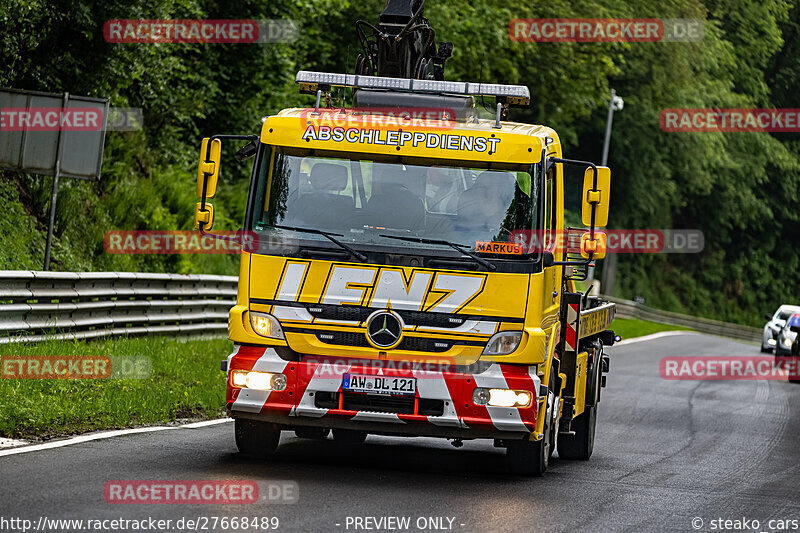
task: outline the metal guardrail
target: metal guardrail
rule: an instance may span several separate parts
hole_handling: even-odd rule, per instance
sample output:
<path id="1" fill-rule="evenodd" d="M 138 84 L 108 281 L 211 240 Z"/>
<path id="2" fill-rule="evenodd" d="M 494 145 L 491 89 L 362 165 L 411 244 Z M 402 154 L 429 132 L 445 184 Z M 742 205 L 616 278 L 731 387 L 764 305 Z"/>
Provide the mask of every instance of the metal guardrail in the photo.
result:
<path id="1" fill-rule="evenodd" d="M 613 302 L 617 305 L 617 318 L 633 318 L 666 324 L 687 327 L 703 333 L 749 341 L 761 342 L 762 330 L 754 327 L 703 318 L 650 308 L 637 302 L 606 296 L 602 296 L 603 299 Z"/>
<path id="2" fill-rule="evenodd" d="M 0 271 L 0 344 L 51 339 L 85 339 L 106 336 L 148 334 L 226 334 L 229 309 L 235 304 L 238 279 L 233 276 L 165 274 L 157 273 L 105 272 L 80 273 L 27 271 Z M 604 296 L 603 298 L 616 304 L 616 316 L 620 318 L 634 318 L 667 324 L 683 326 L 705 333 L 750 341 L 761 341 L 761 329 L 654 309 L 632 301 Z"/>
<path id="3" fill-rule="evenodd" d="M 226 334 L 228 313 L 235 302 L 238 278 L 231 276 L 163 274 L 159 273 L 99 272 L 82 273 L 26 271 L 0 271 L 0 343 L 40 341 L 47 339 L 82 339 L 118 335 L 157 334 Z"/>

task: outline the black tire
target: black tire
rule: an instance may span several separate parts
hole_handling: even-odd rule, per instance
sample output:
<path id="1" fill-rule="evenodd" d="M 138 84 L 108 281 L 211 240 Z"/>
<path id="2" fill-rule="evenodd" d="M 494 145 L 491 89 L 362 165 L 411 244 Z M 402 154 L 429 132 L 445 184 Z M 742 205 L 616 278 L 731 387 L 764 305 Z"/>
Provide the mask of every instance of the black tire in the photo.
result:
<path id="1" fill-rule="evenodd" d="M 597 414 L 597 406 L 587 407 L 584 412 L 572 421 L 571 428 L 575 433 L 575 435 L 569 435 L 563 434 L 559 436 L 558 447 L 559 458 L 575 460 L 587 460 L 592 456 L 595 437 Z"/>
<path id="2" fill-rule="evenodd" d="M 506 452 L 506 458 L 509 470 L 513 473 L 519 475 L 540 477 L 544 474 L 549 464 L 550 455 L 548 439 L 550 437 L 546 437 L 539 441 L 532 441 L 526 440 L 509 442 Z"/>
<path id="3" fill-rule="evenodd" d="M 281 430 L 279 426 L 275 424 L 247 419 L 241 419 L 237 418 L 235 421 L 235 439 L 237 447 L 241 453 L 247 456 L 260 459 L 265 459 L 273 454 L 277 448 L 279 443 Z"/>
<path id="4" fill-rule="evenodd" d="M 355 446 L 363 444 L 367 436 L 367 432 L 363 431 L 343 429 L 333 429 L 333 435 L 334 441 L 341 445 L 350 446 Z"/>
<path id="5" fill-rule="evenodd" d="M 554 380 L 551 372 L 550 386 L 548 390 L 548 399 L 545 414 L 545 421 L 543 429 L 544 437 L 538 441 L 522 440 L 509 442 L 506 451 L 506 460 L 510 472 L 520 475 L 541 477 L 547 469 L 553 450 L 552 442 L 553 434 L 553 410 L 556 406 L 556 398 L 553 393 Z"/>
<path id="6" fill-rule="evenodd" d="M 599 393 L 601 389 L 602 377 L 601 367 L 598 365 L 594 386 L 587 386 L 587 403 L 592 404 L 584 406 L 584 412 L 572 421 L 570 427 L 574 435 L 563 434 L 559 436 L 558 445 L 559 458 L 571 460 L 588 460 L 592 456 L 596 430 L 597 412 L 597 406 L 599 402 Z M 596 364 L 601 365 L 601 360 L 599 356 Z M 594 401 L 591 401 L 591 394 L 595 394 Z"/>
<path id="7" fill-rule="evenodd" d="M 294 432 L 298 438 L 302 438 L 322 440 L 326 439 L 330 433 L 330 429 L 326 428 L 306 427 L 296 428 Z"/>

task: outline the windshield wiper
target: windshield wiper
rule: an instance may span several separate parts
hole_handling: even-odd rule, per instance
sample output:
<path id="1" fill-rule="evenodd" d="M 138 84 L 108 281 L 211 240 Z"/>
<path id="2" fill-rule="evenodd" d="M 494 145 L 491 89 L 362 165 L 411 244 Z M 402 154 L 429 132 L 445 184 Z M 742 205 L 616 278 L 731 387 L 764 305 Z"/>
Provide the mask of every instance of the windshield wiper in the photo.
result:
<path id="1" fill-rule="evenodd" d="M 450 247 L 473 259 L 481 265 L 489 270 L 494 271 L 496 270 L 496 266 L 466 249 L 464 245 L 454 243 L 444 240 L 428 239 L 420 237 L 411 237 L 380 234 L 379 236 L 387 238 L 411 242 L 416 242 L 426 244 L 432 244 L 445 245 Z"/>
<path id="2" fill-rule="evenodd" d="M 342 236 L 341 234 L 331 233 L 312 228 L 295 227 L 291 226 L 273 225 L 274 228 L 282 229 L 299 232 L 310 233 L 321 235 L 348 252 L 362 262 L 367 262 L 368 258 L 363 254 L 357 251 L 348 245 L 333 237 L 333 235 Z"/>

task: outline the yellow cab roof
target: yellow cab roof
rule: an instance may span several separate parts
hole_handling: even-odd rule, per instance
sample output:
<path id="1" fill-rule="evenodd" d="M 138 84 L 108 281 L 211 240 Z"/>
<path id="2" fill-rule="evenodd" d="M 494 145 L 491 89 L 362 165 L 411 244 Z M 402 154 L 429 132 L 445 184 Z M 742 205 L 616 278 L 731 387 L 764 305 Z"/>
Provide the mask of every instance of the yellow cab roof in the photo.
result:
<path id="1" fill-rule="evenodd" d="M 495 121 L 484 119 L 457 121 L 442 120 L 423 111 L 415 115 L 384 113 L 367 114 L 363 109 L 320 108 L 318 115 L 313 108 L 289 108 L 264 120 L 260 141 L 272 145 L 323 150 L 470 161 L 494 161 L 501 163 L 532 164 L 540 161 L 543 147 L 559 141 L 556 132 L 549 127 L 505 121 L 500 122 L 501 128 L 495 128 Z"/>

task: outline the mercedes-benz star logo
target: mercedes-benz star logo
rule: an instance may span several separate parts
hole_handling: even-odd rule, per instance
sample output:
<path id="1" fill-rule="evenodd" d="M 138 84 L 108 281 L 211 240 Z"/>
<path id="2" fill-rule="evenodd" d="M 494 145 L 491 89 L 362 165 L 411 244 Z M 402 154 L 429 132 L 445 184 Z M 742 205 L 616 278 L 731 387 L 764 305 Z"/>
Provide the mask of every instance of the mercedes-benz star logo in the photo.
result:
<path id="1" fill-rule="evenodd" d="M 367 338 L 373 345 L 379 348 L 390 348 L 395 346 L 400 343 L 402 332 L 402 324 L 401 320 L 396 314 L 389 311 L 379 311 L 370 316 L 367 321 Z"/>

